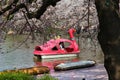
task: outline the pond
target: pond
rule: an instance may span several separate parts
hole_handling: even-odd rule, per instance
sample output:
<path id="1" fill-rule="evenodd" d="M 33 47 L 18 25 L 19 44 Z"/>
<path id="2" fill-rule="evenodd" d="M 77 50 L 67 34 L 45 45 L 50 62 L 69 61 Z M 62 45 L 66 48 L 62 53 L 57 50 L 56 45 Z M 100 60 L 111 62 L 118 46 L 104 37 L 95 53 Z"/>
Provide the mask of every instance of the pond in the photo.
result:
<path id="1" fill-rule="evenodd" d="M 62 62 L 75 61 L 83 59 L 93 59 L 97 61 L 98 60 L 99 62 L 103 62 L 103 56 L 97 56 L 95 55 L 91 56 L 92 54 L 91 52 L 91 55 L 87 53 L 82 53 L 84 52 L 86 51 L 82 50 L 81 51 L 80 58 L 66 58 L 62 59 L 64 58 L 48 60 L 36 61 L 33 59 L 33 52 L 35 45 L 41 44 L 37 42 L 33 43 L 32 44 L 30 40 L 24 42 L 24 37 L 17 37 L 17 40 L 12 37 L 13 38 L 9 37 L 5 40 L 5 42 L 4 43 L 0 43 L 0 71 L 6 70 L 6 69 L 25 68 L 32 67 L 38 65 L 40 65 L 47 66 L 53 70 L 53 67 L 57 64 L 61 63 Z M 25 43 L 22 43 L 23 42 Z"/>
<path id="2" fill-rule="evenodd" d="M 10 53 L 1 52 L 0 55 L 0 71 L 7 69 L 21 68 L 25 67 L 29 67 L 35 65 L 33 61 L 33 58 L 32 49 L 17 49 L 17 50 Z"/>
<path id="3" fill-rule="evenodd" d="M 49 60 L 35 61 L 33 58 L 33 52 L 35 45 L 37 45 L 40 43 L 31 43 L 29 40 L 22 44 L 23 38 L 24 37 L 17 37 L 18 40 L 16 42 L 16 39 L 9 37 L 5 40 L 5 42 L 4 43 L 0 43 L 0 71 L 2 71 L 8 69 L 23 68 L 32 67 L 38 65 L 42 65 L 47 66 L 51 68 L 53 68 L 53 64 L 55 64 L 59 62 L 63 62 L 63 59 L 61 61 L 60 59 L 54 60 Z M 71 59 L 69 59 L 65 59 L 64 61 L 67 61 Z"/>
<path id="4" fill-rule="evenodd" d="M 21 37 L 17 37 L 17 41 L 16 40 L 15 41 L 13 37 L 9 37 L 4 41 L 6 42 L 0 43 L 0 71 L 8 69 L 21 68 L 25 67 L 29 67 L 35 65 L 33 61 L 33 53 L 32 55 L 33 50 L 30 46 L 30 48 L 26 48 L 25 43 L 21 46 L 20 46 L 23 38 Z M 20 44 L 18 41 L 21 41 Z M 18 47 L 19 45 L 20 47 Z"/>

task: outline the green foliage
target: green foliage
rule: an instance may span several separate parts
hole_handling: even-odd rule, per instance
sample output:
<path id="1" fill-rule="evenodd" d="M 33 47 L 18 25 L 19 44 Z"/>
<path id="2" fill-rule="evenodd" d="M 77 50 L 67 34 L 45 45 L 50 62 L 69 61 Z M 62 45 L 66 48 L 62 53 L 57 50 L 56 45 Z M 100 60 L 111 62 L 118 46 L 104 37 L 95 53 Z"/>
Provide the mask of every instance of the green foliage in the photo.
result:
<path id="1" fill-rule="evenodd" d="M 45 75 L 38 79 L 36 80 L 59 80 L 49 75 L 45 74 Z"/>
<path id="2" fill-rule="evenodd" d="M 41 77 L 37 79 L 36 79 L 31 75 L 25 73 L 17 72 L 2 72 L 4 73 L 0 73 L 0 80 L 59 80 L 55 78 L 47 74 L 46 74 Z"/>
<path id="3" fill-rule="evenodd" d="M 1 73 L 0 76 L 0 80 L 35 80 L 34 77 L 28 74 L 17 72 L 4 72 L 6 73 Z"/>

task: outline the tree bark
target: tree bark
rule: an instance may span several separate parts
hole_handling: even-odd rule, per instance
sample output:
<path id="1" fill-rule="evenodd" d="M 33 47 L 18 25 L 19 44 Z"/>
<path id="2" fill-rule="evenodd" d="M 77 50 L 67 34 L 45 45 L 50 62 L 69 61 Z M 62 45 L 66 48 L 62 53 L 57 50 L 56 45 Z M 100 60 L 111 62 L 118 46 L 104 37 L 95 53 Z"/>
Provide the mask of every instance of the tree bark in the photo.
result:
<path id="1" fill-rule="evenodd" d="M 97 9 L 99 21 L 99 26 L 100 32 L 98 34 L 98 39 L 104 54 L 104 65 L 108 74 L 109 80 L 120 80 L 120 61 L 119 63 L 120 59 L 120 23 L 119 8 L 119 0 L 95 0 L 95 4 Z"/>

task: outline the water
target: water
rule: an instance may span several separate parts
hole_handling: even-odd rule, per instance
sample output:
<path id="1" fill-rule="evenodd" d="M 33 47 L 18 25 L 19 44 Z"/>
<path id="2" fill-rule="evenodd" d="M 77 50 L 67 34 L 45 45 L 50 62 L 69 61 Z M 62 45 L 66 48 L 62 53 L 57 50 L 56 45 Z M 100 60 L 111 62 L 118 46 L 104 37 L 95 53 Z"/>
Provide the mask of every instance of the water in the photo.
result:
<path id="1" fill-rule="evenodd" d="M 20 41 L 20 38 L 18 38 L 19 40 L 17 41 L 10 37 L 10 38 L 7 39 L 4 43 L 0 43 L 0 71 L 11 69 L 15 69 L 26 68 L 36 66 L 48 66 L 51 70 L 52 71 L 55 65 L 56 65 L 62 62 L 73 61 L 78 60 L 75 58 L 76 59 L 72 58 L 64 58 L 60 59 L 62 58 L 55 59 L 43 60 L 39 61 L 41 60 L 37 61 L 39 60 L 36 61 L 33 57 L 34 57 L 33 52 L 35 46 L 39 44 L 40 43 L 35 42 L 37 43 L 31 43 L 28 39 L 28 41 L 21 45 L 21 43 L 18 43 L 18 41 L 23 42 L 21 41 L 22 39 L 22 36 Z M 22 45 L 19 47 L 17 46 Z"/>
<path id="2" fill-rule="evenodd" d="M 27 67 L 31 67 L 35 65 L 35 64 L 33 60 L 33 56 L 32 51 L 33 53 L 33 47 L 34 45 L 28 48 L 26 44 L 27 44 L 29 43 L 25 43 L 21 46 L 20 46 L 23 38 L 24 41 L 23 37 L 21 37 L 17 39 L 19 40 L 17 41 L 20 41 L 20 38 L 21 38 L 21 42 L 18 42 L 12 38 L 10 37 L 9 39 L 8 37 L 4 43 L 0 43 L 0 71 L 8 69 L 23 68 Z M 19 45 L 20 47 L 18 47 Z"/>
<path id="3" fill-rule="evenodd" d="M 36 45 L 40 44 L 36 42 L 35 43 L 31 43 L 31 41 L 29 40 L 25 42 L 24 41 L 25 40 L 24 38 L 26 37 L 20 36 L 22 37 L 17 37 L 17 41 L 16 39 L 13 38 L 15 37 L 10 38 L 12 37 L 8 37 L 4 43 L 0 43 L 0 71 L 6 70 L 6 69 L 25 68 L 36 66 L 42 66 L 40 65 L 47 66 L 52 70 L 53 70 L 54 66 L 62 62 L 75 61 L 83 59 L 89 59 L 94 60 L 99 62 L 103 62 L 103 56 L 101 56 L 101 55 L 97 53 L 98 54 L 93 53 L 88 50 L 84 49 L 86 48 L 90 49 L 87 46 L 82 49 L 82 46 L 81 49 L 80 58 L 66 58 L 49 60 L 35 61 L 33 58 L 33 53 L 32 55 L 35 45 Z M 25 43 L 21 45 L 23 46 L 20 46 L 22 42 L 23 42 Z M 16 48 L 17 46 L 17 50 Z M 21 47 L 18 47 L 19 46 Z"/>
<path id="4" fill-rule="evenodd" d="M 21 48 L 19 49 L 18 49 L 10 53 L 1 53 L 0 56 L 0 71 L 2 71 L 8 69 L 13 69 L 18 68 L 16 69 L 22 68 L 26 68 L 36 66 L 46 66 L 50 68 L 52 72 L 53 70 L 55 65 L 59 64 L 59 63 L 71 61 L 76 61 L 80 59 L 76 58 L 64 58 L 60 59 L 62 58 L 54 59 L 44 59 L 40 61 L 41 60 L 35 60 L 33 57 L 33 53 L 32 55 L 33 49 L 25 49 Z"/>
<path id="5" fill-rule="evenodd" d="M 20 68 L 34 66 L 35 65 L 33 59 L 32 49 L 19 49 L 15 51 L 10 53 L 1 53 L 0 56 L 0 71 L 8 69 Z"/>

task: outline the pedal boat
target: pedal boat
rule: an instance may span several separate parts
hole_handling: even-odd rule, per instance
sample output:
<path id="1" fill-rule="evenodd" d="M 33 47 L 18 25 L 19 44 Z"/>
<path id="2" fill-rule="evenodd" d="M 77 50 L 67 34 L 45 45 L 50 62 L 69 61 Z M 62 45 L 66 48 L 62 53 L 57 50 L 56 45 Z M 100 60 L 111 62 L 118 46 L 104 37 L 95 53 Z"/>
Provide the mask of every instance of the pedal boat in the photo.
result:
<path id="1" fill-rule="evenodd" d="M 66 39 L 60 38 L 56 39 L 52 39 L 48 41 L 42 45 L 40 45 L 36 46 L 34 52 L 33 51 L 34 57 L 42 59 L 43 58 L 54 58 L 69 57 L 76 57 L 80 52 L 78 45 L 75 39 L 73 33 L 74 35 L 75 30 L 76 29 L 72 28 L 70 30 L 69 28 L 68 34 L 69 32 L 70 39 Z"/>

